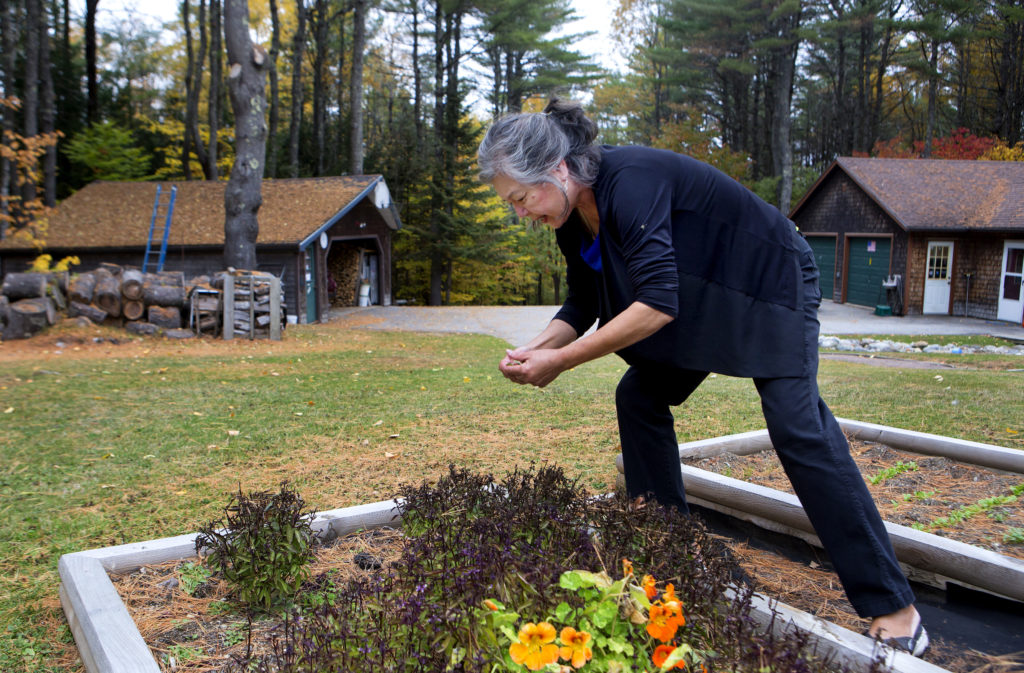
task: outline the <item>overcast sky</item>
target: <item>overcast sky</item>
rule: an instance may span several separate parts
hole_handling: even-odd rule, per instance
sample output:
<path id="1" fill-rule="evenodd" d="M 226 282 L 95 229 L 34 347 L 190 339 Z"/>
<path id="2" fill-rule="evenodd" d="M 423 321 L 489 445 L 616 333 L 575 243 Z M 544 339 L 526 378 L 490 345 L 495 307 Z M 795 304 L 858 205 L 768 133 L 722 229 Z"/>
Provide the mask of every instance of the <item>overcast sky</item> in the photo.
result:
<path id="1" fill-rule="evenodd" d="M 578 44 L 580 51 L 593 56 L 602 65 L 608 68 L 616 68 L 624 61 L 610 37 L 611 21 L 616 0 L 571 0 L 581 20 L 566 27 L 569 32 L 596 31 L 596 34 Z M 153 18 L 153 23 L 176 19 L 179 3 L 175 0 L 100 0 L 98 4 L 98 21 L 102 24 L 125 12 L 125 6 L 134 8 L 136 12 Z M 72 11 L 80 15 L 84 14 L 84 0 L 73 0 Z"/>

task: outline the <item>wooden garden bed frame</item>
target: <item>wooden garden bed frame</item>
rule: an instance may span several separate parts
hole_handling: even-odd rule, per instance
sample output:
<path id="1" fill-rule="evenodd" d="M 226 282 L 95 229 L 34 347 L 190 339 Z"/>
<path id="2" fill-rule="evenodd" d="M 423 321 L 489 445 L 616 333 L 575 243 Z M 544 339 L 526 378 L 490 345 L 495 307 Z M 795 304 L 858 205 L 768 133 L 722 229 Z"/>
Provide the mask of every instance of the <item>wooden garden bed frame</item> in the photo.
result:
<path id="1" fill-rule="evenodd" d="M 175 537 L 66 554 L 59 561 L 60 599 L 85 667 L 89 673 L 159 673 L 160 669 L 109 578 L 108 573 L 128 573 L 142 566 L 195 557 L 195 533 Z M 874 640 L 759 594 L 753 601 L 752 614 L 758 622 L 777 631 L 796 628 L 806 631 L 818 652 L 833 657 L 853 667 L 866 667 L 881 655 L 895 673 L 949 673 L 944 669 L 907 654 L 886 648 L 880 652 Z M 399 525 L 399 509 L 393 500 L 318 513 L 313 528 L 331 537 L 344 535 L 357 530 Z M 761 431 L 681 445 L 681 451 L 712 452 L 746 450 L 750 452 L 768 448 L 766 432 Z M 688 495 L 694 502 L 716 509 L 722 508 L 697 493 L 695 479 L 684 466 Z M 736 484 L 734 499 L 748 490 Z M 975 570 L 973 556 L 962 564 Z M 750 520 L 750 516 L 738 509 L 734 515 Z M 783 498 L 784 510 L 795 506 Z M 771 491 L 746 484 L 749 489 Z M 759 509 L 761 500 L 750 501 Z M 877 439 L 891 446 L 893 441 Z M 766 523 L 777 530 L 779 524 Z"/>
<path id="2" fill-rule="evenodd" d="M 911 579 L 944 589 L 950 581 L 1012 600 L 1024 601 L 1024 561 L 981 548 L 901 525 L 884 522 L 898 559 Z M 795 495 L 686 465 L 681 465 L 688 501 L 776 532 L 799 538 L 818 548 L 822 546 Z M 846 419 L 837 419 L 844 430 L 851 437 L 921 454 L 937 456 L 1000 470 L 1024 474 L 1024 451 Z M 727 453 L 745 455 L 773 449 L 766 429 L 680 444 L 680 458 L 703 458 Z M 617 459 L 618 471 L 623 472 L 621 455 Z"/>

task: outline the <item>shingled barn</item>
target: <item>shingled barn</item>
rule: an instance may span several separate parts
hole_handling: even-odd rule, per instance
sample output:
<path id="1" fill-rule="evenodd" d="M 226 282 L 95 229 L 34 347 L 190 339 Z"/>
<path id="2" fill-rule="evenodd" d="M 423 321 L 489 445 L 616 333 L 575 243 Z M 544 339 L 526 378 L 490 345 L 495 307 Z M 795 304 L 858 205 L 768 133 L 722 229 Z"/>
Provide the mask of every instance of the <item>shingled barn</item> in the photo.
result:
<path id="1" fill-rule="evenodd" d="M 262 187 L 263 203 L 258 213 L 259 233 L 256 250 L 259 269 L 281 277 L 289 320 L 305 323 L 325 320 L 331 306 L 358 305 L 361 288 L 364 303 L 390 305 L 391 299 L 392 234 L 402 226 L 383 177 L 378 174 L 320 178 L 264 180 Z M 157 185 L 151 182 L 94 182 L 63 201 L 49 223 L 42 252 L 14 239 L 0 241 L 0 274 L 25 271 L 40 252 L 50 253 L 55 261 L 74 254 L 82 262 L 71 271 L 88 271 L 105 262 L 126 266 L 142 266 L 150 231 Z M 165 195 L 174 186 L 176 190 L 164 270 L 182 271 L 187 278 L 223 270 L 225 182 L 189 181 L 160 184 Z"/>
<path id="2" fill-rule="evenodd" d="M 873 307 L 886 302 L 893 289 L 899 290 L 898 314 L 941 314 L 1010 321 L 1020 325 L 1024 319 L 1022 281 L 1024 267 L 1024 162 L 841 158 L 831 165 L 789 215 L 813 247 L 822 273 L 821 285 L 824 298 Z"/>

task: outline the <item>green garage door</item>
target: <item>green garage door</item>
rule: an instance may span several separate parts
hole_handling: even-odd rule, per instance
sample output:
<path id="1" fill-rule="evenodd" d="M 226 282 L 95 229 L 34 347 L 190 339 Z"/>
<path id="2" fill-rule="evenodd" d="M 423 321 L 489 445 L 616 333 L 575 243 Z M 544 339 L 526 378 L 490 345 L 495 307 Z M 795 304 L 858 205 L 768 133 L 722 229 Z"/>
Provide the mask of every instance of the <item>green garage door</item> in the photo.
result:
<path id="1" fill-rule="evenodd" d="M 833 299 L 836 262 L 836 245 L 837 237 L 833 236 L 807 236 L 806 238 L 814 254 L 815 260 L 820 272 L 820 278 L 819 283 L 823 299 Z"/>
<path id="2" fill-rule="evenodd" d="M 886 280 L 889 274 L 891 240 L 887 238 L 850 238 L 848 242 L 847 303 L 873 307 L 880 303 L 886 303 L 885 295 L 882 291 L 882 282 Z"/>

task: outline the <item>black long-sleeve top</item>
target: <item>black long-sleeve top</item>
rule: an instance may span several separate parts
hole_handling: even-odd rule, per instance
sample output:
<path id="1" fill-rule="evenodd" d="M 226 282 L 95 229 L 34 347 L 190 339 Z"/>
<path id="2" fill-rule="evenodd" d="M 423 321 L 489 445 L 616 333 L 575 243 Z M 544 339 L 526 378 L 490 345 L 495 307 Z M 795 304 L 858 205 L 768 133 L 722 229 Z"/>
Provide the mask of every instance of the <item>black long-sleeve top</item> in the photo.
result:
<path id="1" fill-rule="evenodd" d="M 576 213 L 555 234 L 567 264 L 568 297 L 555 317 L 568 323 L 581 335 L 597 320 L 604 324 L 636 300 L 674 317 L 673 321 L 649 337 L 618 352 L 628 363 L 638 366 L 669 366 L 746 377 L 803 376 L 806 371 L 803 292 L 801 264 L 808 265 L 809 248 L 786 217 L 727 175 L 702 162 L 669 151 L 638 147 L 603 146 L 598 178 L 593 187 L 600 219 L 601 272 L 594 271 L 581 257 L 581 248 L 591 241 Z"/>

